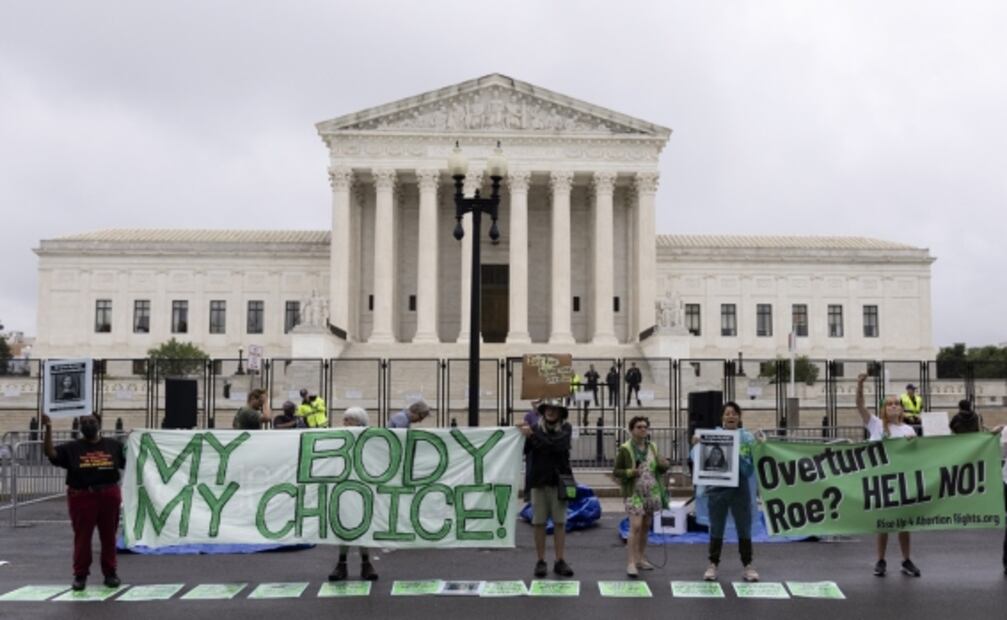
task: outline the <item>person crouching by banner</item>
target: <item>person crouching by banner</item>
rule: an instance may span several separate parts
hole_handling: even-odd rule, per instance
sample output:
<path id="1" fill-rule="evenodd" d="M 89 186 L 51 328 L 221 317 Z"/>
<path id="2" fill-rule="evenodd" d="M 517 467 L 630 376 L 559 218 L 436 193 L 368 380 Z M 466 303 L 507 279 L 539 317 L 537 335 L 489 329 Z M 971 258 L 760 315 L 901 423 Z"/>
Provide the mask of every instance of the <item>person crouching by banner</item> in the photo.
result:
<path id="1" fill-rule="evenodd" d="M 92 561 L 92 541 L 94 529 L 98 528 L 101 551 L 100 561 L 105 586 L 114 588 L 121 584 L 117 575 L 116 532 L 118 527 L 121 498 L 119 485 L 120 472 L 125 466 L 125 451 L 122 443 L 114 439 L 101 437 L 98 417 L 91 415 L 79 417 L 82 438 L 53 447 L 51 422 L 48 416 L 43 415 L 44 437 L 44 452 L 53 465 L 66 469 L 67 502 L 74 538 L 72 590 L 84 590 Z"/>
<path id="2" fill-rule="evenodd" d="M 343 427 L 367 427 L 369 423 L 369 417 L 366 411 L 360 407 L 351 407 L 345 410 L 343 417 Z M 349 545 L 340 545 L 337 564 L 328 577 L 328 581 L 341 581 L 346 579 L 348 575 L 347 564 L 347 558 L 349 551 Z M 360 546 L 359 550 L 361 558 L 361 579 L 369 581 L 377 580 L 378 576 L 370 560 L 368 548 Z"/>
<path id="3" fill-rule="evenodd" d="M 620 446 L 617 453 L 613 475 L 619 480 L 630 525 L 627 543 L 627 576 L 637 579 L 639 570 L 653 570 L 654 566 L 644 556 L 654 513 L 668 506 L 667 490 L 663 477 L 671 465 L 669 460 L 659 456 L 656 447 L 649 439 L 649 419 L 643 416 L 635 416 L 628 422 L 631 438 Z"/>
<path id="4" fill-rule="evenodd" d="M 742 577 L 745 582 L 759 582 L 759 575 L 753 566 L 754 548 L 752 541 L 752 528 L 753 514 L 757 510 L 756 499 L 753 492 L 755 473 L 752 450 L 757 438 L 742 427 L 742 409 L 737 403 L 730 401 L 723 405 L 720 429 L 739 431 L 739 473 L 737 486 L 709 486 L 702 489 L 708 508 L 710 537 L 708 551 L 709 564 L 703 576 L 705 581 L 716 581 L 727 523 L 728 513 L 733 517 L 738 539 L 740 557 L 743 567 Z M 692 442 L 696 443 L 699 439 L 693 435 Z M 766 439 L 759 433 L 759 441 Z"/>
<path id="5" fill-rule="evenodd" d="M 891 395 L 886 397 L 882 406 L 883 419 L 871 414 L 865 405 L 864 386 L 868 374 L 861 373 L 858 377 L 856 396 L 856 405 L 869 436 L 868 441 L 880 441 L 884 439 L 905 438 L 915 438 L 917 434 L 914 428 L 906 423 L 903 406 L 898 397 Z M 898 532 L 898 540 L 903 559 L 901 571 L 907 576 L 920 577 L 921 573 L 910 558 L 911 545 L 909 532 Z M 886 552 L 889 533 L 877 533 L 877 560 L 874 570 L 874 576 L 883 577 L 887 573 Z"/>
<path id="6" fill-rule="evenodd" d="M 569 414 L 561 399 L 542 402 L 539 407 L 540 419 L 534 426 L 522 424 L 518 427 L 526 438 L 525 452 L 530 454 L 531 473 L 527 478 L 531 489 L 532 519 L 535 545 L 538 558 L 534 571 L 535 577 L 542 578 L 548 574 L 548 566 L 545 560 L 546 534 L 547 521 L 551 518 L 554 525 L 554 548 L 556 560 L 553 566 L 554 573 L 563 577 L 571 577 L 575 574 L 564 559 L 567 500 L 559 497 L 564 477 L 567 482 L 572 481 L 570 458 L 572 428 L 566 421 Z"/>

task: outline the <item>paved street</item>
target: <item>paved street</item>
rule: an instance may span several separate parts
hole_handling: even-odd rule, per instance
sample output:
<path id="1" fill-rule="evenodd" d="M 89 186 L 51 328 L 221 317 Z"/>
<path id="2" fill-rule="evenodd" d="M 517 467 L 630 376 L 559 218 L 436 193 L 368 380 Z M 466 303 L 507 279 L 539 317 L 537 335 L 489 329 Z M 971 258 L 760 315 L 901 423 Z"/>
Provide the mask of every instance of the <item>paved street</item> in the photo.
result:
<path id="1" fill-rule="evenodd" d="M 228 613 L 232 617 L 263 618 L 296 613 L 300 618 L 337 612 L 343 617 L 438 619 L 446 617 L 492 619 L 535 617 L 591 618 L 630 617 L 709 617 L 849 619 L 871 617 L 1002 619 L 1007 608 L 1007 581 L 1000 566 L 1001 530 L 914 535 L 914 557 L 924 573 L 921 579 L 906 578 L 895 570 L 884 580 L 871 576 L 873 540 L 870 536 L 836 543 L 801 543 L 756 545 L 756 562 L 764 581 L 836 581 L 847 600 L 766 600 L 738 599 L 729 583 L 741 577 L 733 545 L 727 547 L 722 568 L 723 599 L 672 598 L 670 580 L 698 580 L 705 566 L 705 545 L 674 545 L 650 550 L 651 559 L 660 565 L 667 549 L 667 566 L 645 575 L 654 596 L 649 599 L 601 598 L 597 581 L 623 579 L 624 551 L 616 532 L 618 502 L 606 501 L 607 513 L 596 529 L 571 535 L 568 557 L 582 586 L 578 599 L 536 598 L 391 597 L 393 580 L 431 579 L 531 580 L 533 557 L 530 526 L 518 523 L 518 549 L 501 551 L 437 550 L 378 552 L 376 565 L 381 577 L 367 598 L 324 599 L 315 597 L 336 556 L 335 548 L 319 547 L 303 551 L 221 556 L 120 556 L 120 575 L 127 584 L 186 583 L 183 593 L 199 583 L 247 582 L 249 586 L 231 601 L 184 601 L 177 596 L 164 602 L 0 602 L 0 618 L 135 618 L 138 612 L 149 618 L 203 618 Z M 0 567 L 0 595 L 28 584 L 69 584 L 70 530 L 67 523 L 35 523 L 14 529 L 0 525 L 0 559 L 11 563 Z M 247 595 L 260 582 L 311 582 L 298 599 L 252 600 Z M 21 510 L 20 518 L 38 520 L 63 520 L 63 502 L 52 501 Z M 359 567 L 353 556 L 350 574 Z M 892 558 L 899 557 L 892 539 Z"/>

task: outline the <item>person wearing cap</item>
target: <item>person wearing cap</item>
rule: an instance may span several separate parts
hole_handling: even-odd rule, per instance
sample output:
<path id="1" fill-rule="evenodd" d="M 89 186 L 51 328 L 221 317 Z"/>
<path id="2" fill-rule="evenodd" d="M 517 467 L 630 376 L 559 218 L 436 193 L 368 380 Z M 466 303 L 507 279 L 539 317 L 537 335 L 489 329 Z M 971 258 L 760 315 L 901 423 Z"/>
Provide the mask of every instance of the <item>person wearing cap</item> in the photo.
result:
<path id="1" fill-rule="evenodd" d="M 923 406 L 922 398 L 916 394 L 916 385 L 909 383 L 906 387 L 906 392 L 901 395 L 900 399 L 905 415 L 906 423 L 912 425 L 916 425 L 920 424 L 920 420 L 919 416 Z"/>
<path id="2" fill-rule="evenodd" d="M 369 417 L 365 409 L 355 406 L 346 409 L 343 415 L 343 427 L 369 427 Z M 340 544 L 339 549 L 339 554 L 336 566 L 328 577 L 328 581 L 343 581 L 348 577 L 347 560 L 350 545 Z M 361 579 L 368 581 L 374 581 L 379 578 L 370 560 L 369 551 L 366 547 L 358 547 L 361 559 Z"/>
<path id="3" fill-rule="evenodd" d="M 572 427 L 566 422 L 569 413 L 561 398 L 543 402 L 539 406 L 540 418 L 536 425 L 520 424 L 519 429 L 526 438 L 525 453 L 530 456 L 528 482 L 531 489 L 532 521 L 537 559 L 534 571 L 535 577 L 540 578 L 547 576 L 548 566 L 545 560 L 547 522 L 551 518 L 554 525 L 554 544 L 555 560 L 552 572 L 562 577 L 572 577 L 574 572 L 564 559 L 567 500 L 559 498 L 560 474 L 571 475 L 570 458 Z"/>
<path id="4" fill-rule="evenodd" d="M 273 418 L 273 428 L 278 430 L 289 429 L 293 429 L 299 427 L 299 419 L 296 415 L 297 407 L 293 402 L 288 400 L 283 403 L 282 408 L 282 414 Z"/>
<path id="5" fill-rule="evenodd" d="M 420 400 L 413 403 L 407 408 L 400 411 L 389 418 L 388 428 L 410 428 L 413 423 L 417 423 L 422 421 L 430 414 L 430 408 L 424 401 Z"/>

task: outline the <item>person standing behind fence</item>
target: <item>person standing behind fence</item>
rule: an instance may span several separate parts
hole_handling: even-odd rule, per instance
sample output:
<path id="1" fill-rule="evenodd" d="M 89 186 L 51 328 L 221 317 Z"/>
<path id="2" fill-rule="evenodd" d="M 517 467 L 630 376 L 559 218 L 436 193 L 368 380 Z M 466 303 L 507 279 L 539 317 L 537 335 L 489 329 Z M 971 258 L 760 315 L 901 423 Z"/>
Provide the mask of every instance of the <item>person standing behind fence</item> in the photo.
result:
<path id="1" fill-rule="evenodd" d="M 878 441 L 897 438 L 915 438 L 917 434 L 914 428 L 906 423 L 903 407 L 899 398 L 892 395 L 886 397 L 882 406 L 883 420 L 871 414 L 865 405 L 864 384 L 868 374 L 861 373 L 858 377 L 856 396 L 856 405 L 869 436 L 868 441 Z M 907 576 L 920 577 L 921 573 L 910 558 L 911 542 L 909 532 L 901 531 L 898 535 L 899 546 L 903 557 L 901 572 Z M 883 577 L 887 573 L 886 553 L 888 538 L 888 532 L 876 534 L 877 560 L 874 570 L 874 576 Z"/>
<path id="2" fill-rule="evenodd" d="M 585 373 L 584 378 L 586 382 L 587 390 L 592 393 L 594 405 L 599 407 L 598 390 L 598 385 L 600 377 L 593 364 L 589 364 L 589 371 Z"/>
<path id="3" fill-rule="evenodd" d="M 285 401 L 282 406 L 282 414 L 274 417 L 272 425 L 274 429 L 279 430 L 295 429 L 299 427 L 301 421 L 296 415 L 297 406 L 291 401 Z"/>
<path id="4" fill-rule="evenodd" d="M 407 408 L 400 411 L 390 417 L 388 423 L 388 428 L 400 428 L 409 429 L 413 423 L 421 422 L 430 414 L 430 408 L 424 401 L 420 400 L 413 403 Z"/>
<path id="5" fill-rule="evenodd" d="M 116 532 L 118 527 L 121 496 L 119 485 L 120 472 L 125 466 L 125 447 L 117 440 L 100 437 L 99 419 L 93 415 L 81 416 L 80 421 L 81 439 L 53 446 L 51 421 L 47 415 L 42 415 L 44 430 L 43 451 L 53 465 L 66 469 L 67 503 L 74 537 L 72 590 L 79 591 L 85 588 L 92 561 L 92 541 L 94 529 L 98 529 L 101 550 L 100 561 L 105 585 L 113 589 L 121 584 L 117 575 Z"/>
<path id="6" fill-rule="evenodd" d="M 560 474 L 571 475 L 570 459 L 572 428 L 566 421 L 569 414 L 561 399 L 543 402 L 539 407 L 541 417 L 535 426 L 520 425 L 519 429 L 526 438 L 525 452 L 531 455 L 529 464 L 531 472 L 528 478 L 531 489 L 532 523 L 534 530 L 534 541 L 538 558 L 533 575 L 540 579 L 548 574 L 548 566 L 545 560 L 546 534 L 547 521 L 551 518 L 554 525 L 554 549 L 556 559 L 553 568 L 554 573 L 563 577 L 572 577 L 574 573 L 565 560 L 565 529 L 567 501 L 559 498 Z"/>
<path id="7" fill-rule="evenodd" d="M 343 417 L 343 427 L 369 427 L 369 417 L 366 410 L 360 407 L 351 407 L 345 410 Z M 341 581 L 346 579 L 348 575 L 347 564 L 347 558 L 349 550 L 349 545 L 341 544 L 339 548 L 339 554 L 337 564 L 328 577 L 328 581 Z M 358 547 L 361 558 L 361 580 L 374 581 L 379 578 L 370 560 L 368 548 L 364 547 Z"/>
<path id="8" fill-rule="evenodd" d="M 608 406 L 613 409 L 617 407 L 619 400 L 619 382 L 620 380 L 617 368 L 613 364 L 606 376 L 606 384 L 608 391 Z"/>
<path id="9" fill-rule="evenodd" d="M 916 385 L 909 383 L 906 387 L 906 392 L 901 395 L 899 399 L 904 413 L 905 423 L 912 425 L 920 425 L 920 414 L 923 408 L 923 400 L 916 392 Z"/>
<path id="10" fill-rule="evenodd" d="M 302 402 L 297 409 L 296 415 L 302 419 L 308 428 L 320 428 L 328 426 L 327 409 L 324 400 L 317 395 L 309 393 L 307 389 L 301 389 L 300 394 L 302 398 Z"/>
<path id="11" fill-rule="evenodd" d="M 232 423 L 233 429 L 248 430 L 259 430 L 267 423 L 271 421 L 268 399 L 265 390 L 257 388 L 250 391 L 247 400 L 246 406 L 242 407 L 238 410 Z"/>
<path id="12" fill-rule="evenodd" d="M 629 534 L 627 542 L 627 576 L 637 578 L 640 570 L 653 570 L 654 566 L 644 557 L 654 513 L 668 506 L 668 497 L 664 477 L 670 466 L 670 460 L 659 456 L 656 447 L 649 439 L 649 418 L 635 415 L 628 423 L 631 438 L 620 446 L 617 453 L 613 474 L 619 481 L 629 522 Z"/>
<path id="13" fill-rule="evenodd" d="M 642 381 L 642 373 L 637 367 L 635 362 L 631 362 L 631 368 L 627 370 L 625 377 L 625 381 L 627 385 L 627 391 L 626 406 L 629 406 L 635 392 L 635 397 L 638 407 L 642 406 L 639 396 L 639 392 Z"/>

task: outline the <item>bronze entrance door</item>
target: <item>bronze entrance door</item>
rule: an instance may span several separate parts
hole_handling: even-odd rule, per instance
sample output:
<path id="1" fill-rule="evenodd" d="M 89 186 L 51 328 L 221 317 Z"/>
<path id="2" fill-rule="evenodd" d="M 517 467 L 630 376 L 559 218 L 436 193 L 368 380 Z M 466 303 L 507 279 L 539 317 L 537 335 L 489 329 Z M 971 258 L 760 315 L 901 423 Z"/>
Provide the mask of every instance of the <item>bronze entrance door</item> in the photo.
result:
<path id="1" fill-rule="evenodd" d="M 508 331 L 509 321 L 509 265 L 481 265 L 481 326 L 484 343 L 500 343 L 505 342 Z"/>

